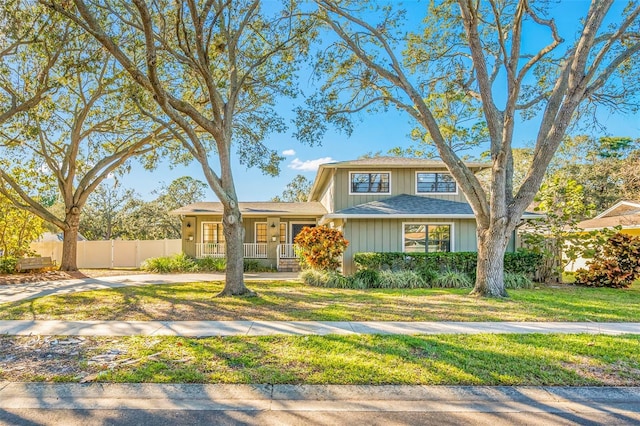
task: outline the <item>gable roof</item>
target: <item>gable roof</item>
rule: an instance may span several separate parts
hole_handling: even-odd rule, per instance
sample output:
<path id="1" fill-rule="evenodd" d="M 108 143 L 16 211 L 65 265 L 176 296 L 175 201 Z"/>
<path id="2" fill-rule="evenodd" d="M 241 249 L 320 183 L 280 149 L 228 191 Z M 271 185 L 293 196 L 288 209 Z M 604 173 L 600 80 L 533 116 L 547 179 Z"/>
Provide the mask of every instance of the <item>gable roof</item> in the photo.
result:
<path id="1" fill-rule="evenodd" d="M 371 167 L 405 167 L 410 168 L 414 167 L 437 168 L 446 168 L 444 162 L 437 160 L 388 156 L 381 156 L 377 157 L 363 158 L 360 159 L 322 164 L 321 167 L 330 168 L 348 168 Z M 465 162 L 465 165 L 471 169 L 482 169 L 489 168 L 490 164 L 483 162 Z"/>
<path id="2" fill-rule="evenodd" d="M 320 217 L 328 212 L 321 203 L 317 202 L 239 202 L 238 204 L 242 215 L 247 217 L 256 216 L 315 216 Z M 223 215 L 223 205 L 219 202 L 198 202 L 177 209 L 170 212 L 170 214 L 177 215 Z"/>
<path id="3" fill-rule="evenodd" d="M 309 199 L 316 201 L 321 189 L 337 169 L 353 169 L 351 170 L 378 168 L 386 169 L 399 168 L 415 168 L 425 170 L 441 170 L 446 171 L 446 165 L 441 160 L 435 160 L 416 158 L 411 158 L 387 156 L 380 156 L 353 160 L 321 164 L 319 167 L 311 189 L 309 195 Z M 484 162 L 465 162 L 464 164 L 475 173 L 481 170 L 490 168 L 491 164 Z"/>
<path id="4" fill-rule="evenodd" d="M 594 218 L 582 221 L 576 225 L 580 228 L 586 230 L 609 228 L 620 226 L 623 228 L 640 228 L 640 202 L 623 200 L 617 203 Z"/>

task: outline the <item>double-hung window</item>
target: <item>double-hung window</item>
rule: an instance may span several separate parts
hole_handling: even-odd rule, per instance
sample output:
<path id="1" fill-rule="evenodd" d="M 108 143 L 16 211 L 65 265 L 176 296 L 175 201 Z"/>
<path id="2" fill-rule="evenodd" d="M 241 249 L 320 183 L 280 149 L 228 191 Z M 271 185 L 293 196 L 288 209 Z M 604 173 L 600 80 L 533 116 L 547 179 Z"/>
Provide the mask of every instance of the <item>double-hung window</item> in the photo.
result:
<path id="1" fill-rule="evenodd" d="M 456 183 L 452 176 L 448 173 L 432 172 L 418 172 L 416 175 L 416 193 L 420 194 L 429 193 L 457 193 L 457 188 Z"/>
<path id="2" fill-rule="evenodd" d="M 411 224 L 404 224 L 403 233 L 403 246 L 405 252 L 447 252 L 451 251 L 451 230 L 452 226 L 449 224 L 435 224 L 413 223 Z"/>
<path id="3" fill-rule="evenodd" d="M 390 194 L 390 172 L 350 172 L 350 194 Z"/>
<path id="4" fill-rule="evenodd" d="M 222 223 L 210 222 L 203 222 L 202 225 L 202 243 L 224 243 L 225 240 Z"/>

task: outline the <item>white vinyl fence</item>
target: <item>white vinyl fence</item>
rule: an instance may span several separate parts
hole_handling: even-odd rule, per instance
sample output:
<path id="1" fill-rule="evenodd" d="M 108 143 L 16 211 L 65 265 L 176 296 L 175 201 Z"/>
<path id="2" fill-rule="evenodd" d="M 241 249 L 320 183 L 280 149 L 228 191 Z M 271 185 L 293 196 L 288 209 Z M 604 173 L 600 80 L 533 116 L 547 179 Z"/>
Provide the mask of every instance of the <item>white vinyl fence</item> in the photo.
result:
<path id="1" fill-rule="evenodd" d="M 179 238 L 169 240 L 137 240 L 133 241 L 123 240 L 97 241 L 77 241 L 77 267 L 82 268 L 137 268 L 144 260 L 154 257 L 171 256 L 182 252 L 182 242 Z M 58 241 L 34 242 L 30 248 L 42 256 L 49 256 L 59 264 L 62 256 L 62 242 Z"/>

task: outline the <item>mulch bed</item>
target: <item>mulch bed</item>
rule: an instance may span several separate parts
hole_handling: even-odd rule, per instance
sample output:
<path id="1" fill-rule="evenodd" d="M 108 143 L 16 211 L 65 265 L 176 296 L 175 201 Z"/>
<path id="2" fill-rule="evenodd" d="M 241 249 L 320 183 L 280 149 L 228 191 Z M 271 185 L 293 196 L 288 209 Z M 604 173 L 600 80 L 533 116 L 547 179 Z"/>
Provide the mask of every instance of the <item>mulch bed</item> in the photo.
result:
<path id="1" fill-rule="evenodd" d="M 87 276 L 78 271 L 73 272 L 55 271 L 36 271 L 34 272 L 30 272 L 11 274 L 0 274 L 0 285 L 7 285 L 29 283 L 44 281 L 53 281 L 77 278 L 83 278 Z"/>

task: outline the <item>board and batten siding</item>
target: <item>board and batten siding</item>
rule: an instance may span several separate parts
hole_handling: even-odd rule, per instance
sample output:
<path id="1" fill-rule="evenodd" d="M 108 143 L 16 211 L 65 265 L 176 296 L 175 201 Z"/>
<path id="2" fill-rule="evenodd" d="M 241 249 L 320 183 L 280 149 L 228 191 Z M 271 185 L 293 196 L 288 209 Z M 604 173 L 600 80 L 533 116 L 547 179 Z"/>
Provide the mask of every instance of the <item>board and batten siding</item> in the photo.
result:
<path id="1" fill-rule="evenodd" d="M 353 259 L 355 253 L 364 252 L 403 252 L 403 223 L 422 223 L 453 224 L 453 251 L 477 251 L 476 222 L 472 219 L 410 219 L 349 219 L 343 229 L 344 236 L 350 242 L 344 254 L 343 270 L 345 274 L 352 274 L 356 271 Z"/>
<path id="2" fill-rule="evenodd" d="M 416 195 L 453 201 L 462 202 L 468 202 L 459 187 L 457 194 L 420 194 L 416 193 L 416 172 L 440 172 L 447 173 L 446 169 L 433 169 L 413 168 L 401 169 L 372 167 L 367 169 L 358 170 L 340 169 L 337 170 L 334 177 L 334 188 L 330 188 L 334 194 L 334 210 L 328 211 L 337 211 L 365 203 L 403 194 Z M 350 172 L 388 172 L 391 174 L 390 179 L 390 186 L 391 194 L 364 194 L 350 195 Z"/>

